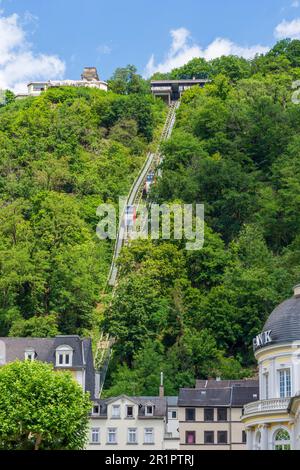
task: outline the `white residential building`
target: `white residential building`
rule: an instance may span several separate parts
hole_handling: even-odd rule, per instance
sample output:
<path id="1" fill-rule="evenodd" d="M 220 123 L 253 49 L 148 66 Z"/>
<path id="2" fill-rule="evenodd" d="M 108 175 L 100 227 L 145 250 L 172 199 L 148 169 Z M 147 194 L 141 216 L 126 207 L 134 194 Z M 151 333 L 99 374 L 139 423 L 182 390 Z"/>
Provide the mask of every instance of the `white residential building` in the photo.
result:
<path id="1" fill-rule="evenodd" d="M 87 450 L 98 450 L 102 449 L 117 450 L 158 450 L 171 449 L 175 450 L 179 449 L 178 423 L 174 417 L 172 424 L 168 428 L 168 399 L 165 397 L 128 397 L 124 395 L 119 397 L 106 400 L 95 400 L 93 409 L 90 420 L 90 429 L 89 442 L 87 446 Z M 175 435 L 172 434 L 172 429 L 176 429 Z"/>
<path id="2" fill-rule="evenodd" d="M 26 360 L 43 362 L 53 364 L 55 371 L 64 370 L 69 371 L 77 382 L 80 384 L 84 391 L 89 392 L 92 400 L 99 389 L 99 376 L 95 373 L 91 339 L 87 338 L 81 338 L 76 335 L 59 335 L 54 338 L 18 338 L 6 337 L 0 338 L 0 367 L 13 362 Z"/>

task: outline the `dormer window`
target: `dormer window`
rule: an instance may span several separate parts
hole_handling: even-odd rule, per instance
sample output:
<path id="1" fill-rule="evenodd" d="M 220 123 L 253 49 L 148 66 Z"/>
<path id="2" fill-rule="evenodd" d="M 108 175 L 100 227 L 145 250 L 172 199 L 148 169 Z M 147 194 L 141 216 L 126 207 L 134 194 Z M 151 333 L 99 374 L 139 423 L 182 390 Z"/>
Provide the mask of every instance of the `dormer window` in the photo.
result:
<path id="1" fill-rule="evenodd" d="M 134 410 L 133 412 L 133 406 L 131 406 L 127 405 L 126 410 L 126 417 L 129 418 L 133 418 L 134 415 L 133 414 Z"/>
<path id="2" fill-rule="evenodd" d="M 148 416 L 153 416 L 153 405 L 147 405 L 145 409 L 145 415 Z"/>
<path id="3" fill-rule="evenodd" d="M 120 406 L 121 405 L 112 405 L 112 418 L 115 419 L 119 419 L 121 415 Z"/>
<path id="4" fill-rule="evenodd" d="M 35 360 L 36 354 L 34 349 L 28 348 L 30 349 L 26 349 L 25 354 L 25 360 L 27 360 L 33 362 Z"/>
<path id="5" fill-rule="evenodd" d="M 100 415 L 100 405 L 94 405 L 93 407 L 92 414 L 95 415 Z"/>
<path id="6" fill-rule="evenodd" d="M 59 346 L 56 350 L 56 367 L 72 367 L 73 350 L 70 346 L 66 345 L 61 345 L 63 346 Z"/>

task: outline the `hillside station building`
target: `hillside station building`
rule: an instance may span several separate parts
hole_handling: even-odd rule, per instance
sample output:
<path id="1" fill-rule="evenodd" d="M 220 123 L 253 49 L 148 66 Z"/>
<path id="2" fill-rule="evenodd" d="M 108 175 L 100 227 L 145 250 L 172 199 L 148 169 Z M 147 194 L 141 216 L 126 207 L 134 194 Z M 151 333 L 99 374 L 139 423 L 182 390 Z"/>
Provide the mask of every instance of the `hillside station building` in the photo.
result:
<path id="1" fill-rule="evenodd" d="M 180 100 L 182 94 L 187 90 L 194 86 L 204 87 L 210 81 L 207 79 L 191 79 L 187 80 L 185 79 L 183 80 L 161 80 L 151 81 L 151 90 L 152 94 L 156 97 L 160 97 L 170 105 L 171 101 L 176 101 Z"/>

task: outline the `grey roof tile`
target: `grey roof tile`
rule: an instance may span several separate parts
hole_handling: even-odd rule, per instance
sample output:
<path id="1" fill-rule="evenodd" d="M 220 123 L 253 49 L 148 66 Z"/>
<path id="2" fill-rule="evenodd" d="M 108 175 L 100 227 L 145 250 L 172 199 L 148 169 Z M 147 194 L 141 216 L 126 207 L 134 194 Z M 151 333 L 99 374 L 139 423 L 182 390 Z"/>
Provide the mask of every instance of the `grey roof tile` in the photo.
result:
<path id="1" fill-rule="evenodd" d="M 203 407 L 216 406 L 229 406 L 231 397 L 231 388 L 219 388 L 217 389 L 180 389 L 178 401 L 179 406 Z"/>
<path id="2" fill-rule="evenodd" d="M 198 380 L 197 379 L 195 388 L 199 389 L 200 388 L 223 388 L 230 387 L 234 385 L 240 386 L 243 387 L 254 387 L 258 386 L 258 380 L 253 379 L 235 380 L 225 380 L 209 379 L 207 380 Z"/>
<path id="3" fill-rule="evenodd" d="M 166 416 L 167 408 L 167 398 L 154 397 L 148 396 L 150 397 L 142 397 L 138 396 L 134 397 L 131 397 L 124 395 L 117 397 L 113 397 L 105 400 L 99 399 L 94 400 L 94 402 L 100 404 L 100 417 L 107 417 L 107 409 L 108 405 L 116 401 L 121 398 L 127 399 L 137 404 L 139 408 L 138 417 L 148 419 L 155 418 L 163 418 Z M 149 417 L 145 415 L 145 409 L 148 404 L 154 406 L 154 410 L 153 417 Z"/>
<path id="4" fill-rule="evenodd" d="M 271 329 L 272 344 L 285 343 L 285 342 L 300 341 L 300 297 L 296 297 L 294 296 L 281 304 L 272 312 L 265 325 L 262 332 L 270 331 Z"/>
<path id="5" fill-rule="evenodd" d="M 178 406 L 191 407 L 241 407 L 248 403 L 253 402 L 259 399 L 259 388 L 258 381 L 250 381 L 253 383 L 245 385 L 244 381 L 223 381 L 223 385 L 222 387 L 218 381 L 218 386 L 214 388 L 210 387 L 190 389 L 180 389 L 178 401 Z"/>

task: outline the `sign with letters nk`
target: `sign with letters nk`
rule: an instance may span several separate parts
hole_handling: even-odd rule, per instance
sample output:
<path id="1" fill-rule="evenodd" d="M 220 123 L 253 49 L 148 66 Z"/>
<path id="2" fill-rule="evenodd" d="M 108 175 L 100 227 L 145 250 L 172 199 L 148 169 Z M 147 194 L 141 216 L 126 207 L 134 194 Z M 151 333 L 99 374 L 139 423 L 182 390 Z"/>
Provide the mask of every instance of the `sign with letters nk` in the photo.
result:
<path id="1" fill-rule="evenodd" d="M 271 335 L 272 331 L 270 330 L 268 331 L 266 331 L 260 334 L 254 338 L 253 342 L 253 346 L 254 350 L 266 346 L 271 343 L 272 343 L 272 339 Z"/>

